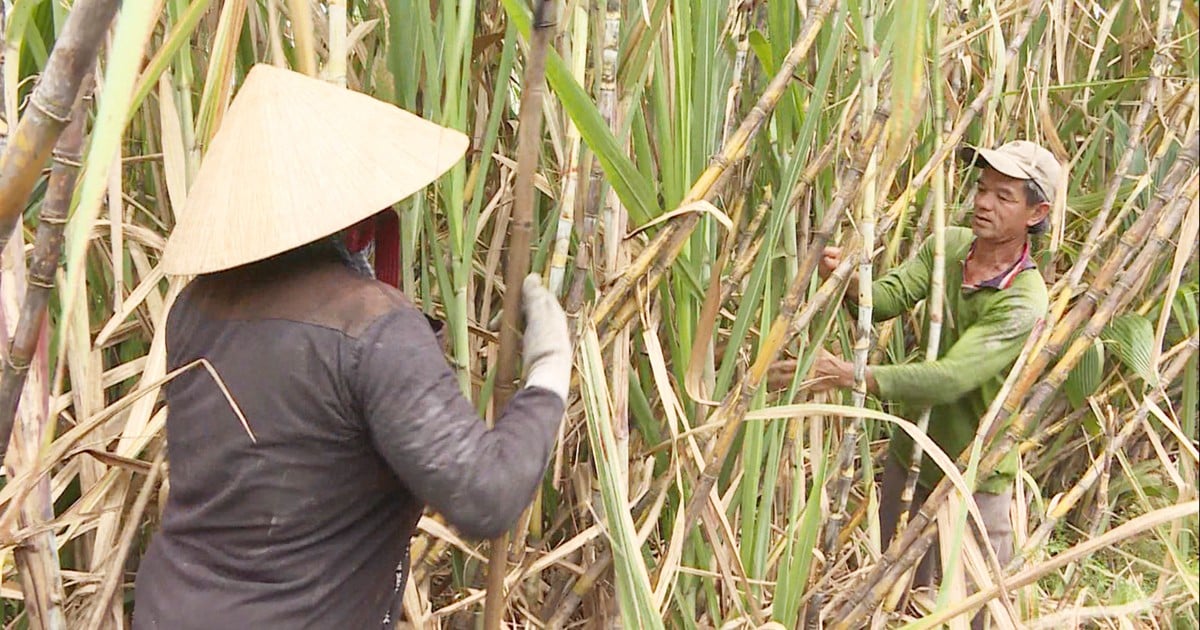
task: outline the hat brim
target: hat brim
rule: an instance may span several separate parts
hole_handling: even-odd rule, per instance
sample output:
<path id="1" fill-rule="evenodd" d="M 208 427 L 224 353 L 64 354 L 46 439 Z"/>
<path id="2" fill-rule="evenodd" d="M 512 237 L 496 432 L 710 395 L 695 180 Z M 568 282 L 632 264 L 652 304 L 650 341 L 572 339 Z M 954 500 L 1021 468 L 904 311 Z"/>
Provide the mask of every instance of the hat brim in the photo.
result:
<path id="1" fill-rule="evenodd" d="M 418 192 L 460 162 L 470 142 L 465 135 L 363 94 L 285 69 L 262 64 L 255 65 L 229 107 L 189 189 L 159 264 L 168 275 L 194 275 L 219 271 L 262 260 L 338 232 Z"/>
<path id="2" fill-rule="evenodd" d="M 1029 172 L 1016 160 L 1010 156 L 996 150 L 967 146 L 960 150 L 960 158 L 969 165 L 977 167 L 989 167 L 1004 175 L 1017 179 L 1028 180 L 1036 179 L 1035 174 Z"/>

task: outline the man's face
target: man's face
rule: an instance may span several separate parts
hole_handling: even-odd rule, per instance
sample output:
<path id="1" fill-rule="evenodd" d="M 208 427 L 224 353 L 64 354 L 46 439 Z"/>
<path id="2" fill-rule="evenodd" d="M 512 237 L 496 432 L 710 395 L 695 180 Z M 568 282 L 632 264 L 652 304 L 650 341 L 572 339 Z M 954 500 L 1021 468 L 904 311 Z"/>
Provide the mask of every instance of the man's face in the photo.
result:
<path id="1" fill-rule="evenodd" d="M 1024 238 L 1028 227 L 1035 225 L 1045 217 L 1049 209 L 1049 203 L 1029 204 L 1027 200 L 1025 180 L 1009 177 L 985 165 L 982 169 L 974 199 L 974 213 L 971 226 L 976 237 L 982 240 L 1001 241 Z"/>

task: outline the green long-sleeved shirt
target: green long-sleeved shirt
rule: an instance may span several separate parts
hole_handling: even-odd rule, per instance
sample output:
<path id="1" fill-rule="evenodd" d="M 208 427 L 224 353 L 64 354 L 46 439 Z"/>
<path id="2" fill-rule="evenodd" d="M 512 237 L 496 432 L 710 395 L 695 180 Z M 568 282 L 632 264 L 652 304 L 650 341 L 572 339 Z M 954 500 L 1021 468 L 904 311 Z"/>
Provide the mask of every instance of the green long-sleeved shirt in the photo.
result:
<path id="1" fill-rule="evenodd" d="M 954 227 L 946 229 L 945 306 L 938 360 L 871 367 L 881 398 L 901 403 L 910 414 L 925 406 L 932 407 L 928 435 L 953 459 L 972 443 L 981 417 L 997 393 L 1036 322 L 1046 314 L 1049 296 L 1043 279 L 1035 267 L 1018 272 L 1006 288 L 963 288 L 963 265 L 975 237 L 968 228 Z M 874 307 L 873 319 L 880 322 L 900 315 L 928 296 L 933 266 L 933 244 L 931 238 L 924 243 L 918 256 L 875 281 L 872 286 Z M 994 471 L 979 471 L 979 491 L 1001 493 L 1015 478 L 1018 456 L 1015 448 Z M 892 454 L 907 463 L 913 445 L 907 435 L 898 431 L 890 444 Z M 928 456 L 922 460 L 920 479 L 922 486 L 933 487 L 943 475 Z"/>

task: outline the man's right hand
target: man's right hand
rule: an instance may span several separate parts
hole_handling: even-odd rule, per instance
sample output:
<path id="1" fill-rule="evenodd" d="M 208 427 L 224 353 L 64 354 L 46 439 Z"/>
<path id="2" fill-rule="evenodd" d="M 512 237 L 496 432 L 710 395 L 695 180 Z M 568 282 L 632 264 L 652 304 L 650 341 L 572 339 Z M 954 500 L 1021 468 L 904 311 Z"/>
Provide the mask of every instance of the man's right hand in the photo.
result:
<path id="1" fill-rule="evenodd" d="M 836 268 L 841 263 L 842 257 L 842 248 L 833 246 L 826 246 L 823 250 L 818 269 L 819 276 L 822 280 L 826 279 Z"/>

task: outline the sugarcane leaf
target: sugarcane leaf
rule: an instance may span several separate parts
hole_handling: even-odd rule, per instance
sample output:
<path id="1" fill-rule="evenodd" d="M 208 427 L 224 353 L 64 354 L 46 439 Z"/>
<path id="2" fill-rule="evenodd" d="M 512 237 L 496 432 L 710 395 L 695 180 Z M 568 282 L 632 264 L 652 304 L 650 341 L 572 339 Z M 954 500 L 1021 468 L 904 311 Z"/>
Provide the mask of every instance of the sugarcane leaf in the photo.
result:
<path id="1" fill-rule="evenodd" d="M 574 78 L 566 62 L 554 50 L 548 50 L 546 62 L 546 79 L 567 113 L 575 123 L 582 137 L 594 153 L 610 184 L 629 213 L 633 226 L 641 225 L 659 214 L 655 190 L 649 179 L 645 178 L 624 153 L 594 102 Z M 530 37 L 532 19 L 526 4 L 520 0 L 502 0 L 506 12 L 524 38 Z"/>
<path id="2" fill-rule="evenodd" d="M 601 492 L 603 512 L 600 517 L 613 554 L 615 580 L 620 612 L 626 628 L 663 629 L 661 616 L 654 604 L 653 592 L 634 523 L 628 507 L 626 484 L 621 472 L 621 456 L 613 430 L 611 400 L 598 338 L 594 327 L 589 325 L 583 333 L 580 345 L 580 381 L 590 446 Z"/>
<path id="3" fill-rule="evenodd" d="M 1154 341 L 1154 329 L 1150 321 L 1137 313 L 1129 313 L 1116 318 L 1101 332 L 1101 339 L 1108 343 L 1120 361 L 1148 384 L 1153 386 L 1157 384 L 1157 374 L 1151 359 Z"/>
<path id="4" fill-rule="evenodd" d="M 78 296 L 80 300 L 68 300 L 64 317 L 59 323 L 59 334 L 64 337 L 75 305 L 83 301 L 85 261 L 92 228 L 101 211 L 101 206 L 107 189 L 110 169 L 119 162 L 122 146 L 121 140 L 128 122 L 134 87 L 147 45 L 164 5 L 148 0 L 137 0 L 123 3 L 113 34 L 102 88 L 99 92 L 98 109 L 85 159 L 72 202 L 71 218 L 67 227 L 64 255 L 67 272 L 66 296 Z M 82 312 L 74 316 L 86 317 Z"/>
<path id="5" fill-rule="evenodd" d="M 645 26 L 635 41 L 631 36 L 622 43 L 618 65 L 617 81 L 621 90 L 632 90 L 634 85 L 644 79 L 645 71 L 652 57 L 650 52 L 661 32 L 667 11 L 671 4 L 670 0 L 655 0 L 653 6 L 649 8 L 648 15 L 643 15 L 639 21 L 639 26 Z M 642 11 L 646 10 L 644 2 Z"/>
<path id="6" fill-rule="evenodd" d="M 754 30 L 749 33 L 748 39 L 749 45 L 762 66 L 766 75 L 773 74 L 776 70 L 772 55 L 771 45 L 762 32 L 758 30 Z"/>
<path id="7" fill-rule="evenodd" d="M 928 9 L 926 0 L 909 0 L 891 5 L 891 14 L 894 21 L 890 34 L 893 39 L 905 43 L 896 48 L 891 86 L 892 114 L 888 122 L 888 136 L 884 163 L 888 164 L 901 158 L 907 147 L 920 114 L 925 65 L 925 45 Z"/>
<path id="8" fill-rule="evenodd" d="M 1198 311 L 1198 295 L 1200 288 L 1196 283 L 1192 282 L 1180 287 L 1171 308 L 1178 324 L 1185 335 L 1193 334 L 1200 326 L 1200 311 Z"/>
<path id="9" fill-rule="evenodd" d="M 1086 403 L 1086 398 L 1095 392 L 1103 378 L 1104 362 L 1104 344 L 1097 338 L 1083 355 L 1068 376 L 1064 384 L 1064 390 L 1073 408 L 1078 409 Z"/>
<path id="10" fill-rule="evenodd" d="M 212 0 L 195 0 L 188 5 L 186 10 L 177 20 L 171 30 L 153 56 L 147 63 L 140 77 L 132 98 L 129 115 L 131 119 L 137 109 L 158 83 L 159 78 L 179 53 L 189 42 Z"/>

